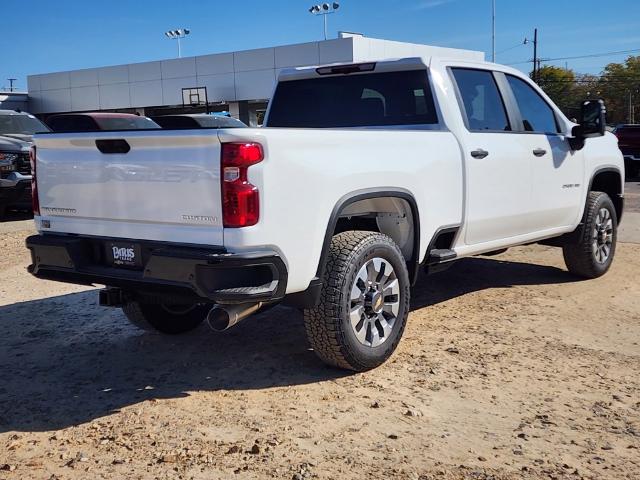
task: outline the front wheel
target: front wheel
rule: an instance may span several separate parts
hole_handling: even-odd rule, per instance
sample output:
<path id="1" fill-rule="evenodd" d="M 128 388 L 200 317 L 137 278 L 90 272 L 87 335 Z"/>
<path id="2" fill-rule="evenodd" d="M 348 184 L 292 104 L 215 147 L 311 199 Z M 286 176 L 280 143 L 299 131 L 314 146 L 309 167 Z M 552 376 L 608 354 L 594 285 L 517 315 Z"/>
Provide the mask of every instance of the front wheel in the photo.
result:
<path id="1" fill-rule="evenodd" d="M 139 328 L 146 330 L 155 330 L 165 334 L 174 335 L 188 332 L 196 328 L 202 323 L 211 307 L 210 305 L 202 304 L 181 305 L 167 304 L 144 303 L 139 301 L 129 301 L 122 308 L 125 315 L 130 322 Z"/>
<path id="2" fill-rule="evenodd" d="M 564 260 L 569 271 L 574 274 L 586 278 L 596 278 L 602 276 L 609 270 L 615 254 L 617 239 L 617 214 L 611 198 L 604 192 L 590 192 L 587 201 L 583 218 L 583 234 L 577 243 L 564 244 L 563 249 Z"/>
<path id="3" fill-rule="evenodd" d="M 396 348 L 402 336 L 409 312 L 410 286 L 406 262 L 398 247 L 390 237 L 379 233 L 362 231 L 351 231 L 341 233 L 333 237 L 323 281 L 320 304 L 316 308 L 304 310 L 304 318 L 308 339 L 316 354 L 326 363 L 332 366 L 357 371 L 365 371 L 379 366 L 389 358 Z"/>

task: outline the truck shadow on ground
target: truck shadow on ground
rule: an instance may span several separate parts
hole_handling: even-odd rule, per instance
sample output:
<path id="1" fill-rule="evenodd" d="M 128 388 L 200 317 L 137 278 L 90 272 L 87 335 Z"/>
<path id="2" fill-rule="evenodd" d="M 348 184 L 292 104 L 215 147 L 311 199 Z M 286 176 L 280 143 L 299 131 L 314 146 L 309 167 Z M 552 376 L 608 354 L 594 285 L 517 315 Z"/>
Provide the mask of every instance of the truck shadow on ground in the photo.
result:
<path id="1" fill-rule="evenodd" d="M 481 290 L 495 288 L 507 288 L 515 286 L 558 284 L 580 281 L 580 279 L 567 271 L 556 267 L 500 260 L 499 257 L 475 257 L 464 259 L 454 263 L 448 270 L 429 276 L 421 272 L 416 286 L 412 289 L 411 308 L 415 310 L 440 303 L 465 294 Z"/>
<path id="2" fill-rule="evenodd" d="M 96 292 L 90 291 L 0 307 L 0 431 L 48 431 L 88 422 L 148 399 L 187 397 L 191 391 L 246 390 L 328 381 L 349 374 L 323 366 L 308 347 L 301 316 L 297 310 L 281 307 L 257 315 L 224 334 L 214 334 L 204 326 L 185 336 L 171 337 L 141 332 L 128 324 L 119 310 L 97 307 Z M 432 277 L 422 277 L 414 290 L 414 309 L 438 303 L 472 291 L 516 285 L 561 283 L 574 280 L 568 273 L 555 268 L 480 258 L 462 260 L 449 270 Z"/>

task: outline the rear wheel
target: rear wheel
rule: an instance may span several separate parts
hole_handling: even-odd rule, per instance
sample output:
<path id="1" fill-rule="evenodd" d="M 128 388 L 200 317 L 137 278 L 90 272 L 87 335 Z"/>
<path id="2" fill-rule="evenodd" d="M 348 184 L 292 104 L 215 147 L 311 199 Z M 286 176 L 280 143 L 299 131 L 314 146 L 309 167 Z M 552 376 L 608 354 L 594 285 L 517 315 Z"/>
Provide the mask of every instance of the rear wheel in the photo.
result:
<path id="1" fill-rule="evenodd" d="M 316 308 L 304 310 L 305 325 L 310 344 L 318 356 L 329 365 L 357 371 L 365 371 L 379 366 L 391 356 L 402 337 L 409 311 L 410 286 L 406 263 L 397 245 L 387 236 L 379 233 L 360 231 L 349 231 L 333 236 L 323 282 L 320 304 Z"/>
<path id="2" fill-rule="evenodd" d="M 143 303 L 139 301 L 130 301 L 123 306 L 122 309 L 125 315 L 130 322 L 139 328 L 146 330 L 155 330 L 165 334 L 175 335 L 188 332 L 196 328 L 202 323 L 212 306 L 205 304 L 180 305 L 149 303 Z"/>
<path id="3" fill-rule="evenodd" d="M 565 244 L 563 248 L 564 259 L 569 272 L 587 278 L 596 278 L 605 274 L 611 266 L 615 253 L 617 238 L 617 215 L 612 201 L 606 193 L 600 192 L 590 192 L 588 197 L 583 220 L 584 227 L 581 237 L 577 243 Z"/>

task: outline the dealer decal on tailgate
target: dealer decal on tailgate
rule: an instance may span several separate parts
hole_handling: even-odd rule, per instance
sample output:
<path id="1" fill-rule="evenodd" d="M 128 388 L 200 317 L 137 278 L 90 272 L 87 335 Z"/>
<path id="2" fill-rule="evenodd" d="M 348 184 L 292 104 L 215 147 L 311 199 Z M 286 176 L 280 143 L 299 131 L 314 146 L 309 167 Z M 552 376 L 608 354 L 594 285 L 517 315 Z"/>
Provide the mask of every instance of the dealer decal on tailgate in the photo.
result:
<path id="1" fill-rule="evenodd" d="M 140 251 L 140 246 L 133 244 L 114 243 L 112 242 L 107 244 L 107 254 L 108 258 L 113 265 L 134 267 L 141 266 L 142 262 Z"/>

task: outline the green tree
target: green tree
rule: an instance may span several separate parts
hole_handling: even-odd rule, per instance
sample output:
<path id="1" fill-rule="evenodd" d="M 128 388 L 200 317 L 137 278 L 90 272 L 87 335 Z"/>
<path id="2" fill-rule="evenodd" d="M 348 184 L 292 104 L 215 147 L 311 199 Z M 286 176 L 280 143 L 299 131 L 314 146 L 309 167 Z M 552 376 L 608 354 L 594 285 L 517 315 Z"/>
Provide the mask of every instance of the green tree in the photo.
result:
<path id="1" fill-rule="evenodd" d="M 577 118 L 579 114 L 579 107 L 582 100 L 590 98 L 603 98 L 607 107 L 607 120 L 609 124 L 625 123 L 635 119 L 640 122 L 640 56 L 630 56 L 622 63 L 609 63 L 599 76 L 578 74 L 570 70 L 552 66 L 543 66 L 538 72 L 538 83 L 551 98 L 569 118 Z M 637 110 L 637 115 L 630 115 L 630 106 L 632 111 Z"/>
<path id="2" fill-rule="evenodd" d="M 640 56 L 629 56 L 624 63 L 610 63 L 604 69 L 598 83 L 598 88 L 607 106 L 607 115 L 609 123 L 623 123 L 632 121 L 629 112 L 631 106 L 632 111 L 634 106 L 640 102 Z"/>
<path id="3" fill-rule="evenodd" d="M 570 117 L 576 115 L 575 110 L 579 102 L 579 93 L 578 84 L 576 81 L 576 74 L 571 70 L 561 68 L 553 66 L 543 66 L 538 71 L 537 78 L 537 82 L 544 91 L 565 114 Z"/>

